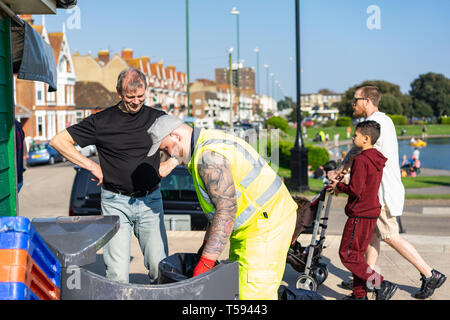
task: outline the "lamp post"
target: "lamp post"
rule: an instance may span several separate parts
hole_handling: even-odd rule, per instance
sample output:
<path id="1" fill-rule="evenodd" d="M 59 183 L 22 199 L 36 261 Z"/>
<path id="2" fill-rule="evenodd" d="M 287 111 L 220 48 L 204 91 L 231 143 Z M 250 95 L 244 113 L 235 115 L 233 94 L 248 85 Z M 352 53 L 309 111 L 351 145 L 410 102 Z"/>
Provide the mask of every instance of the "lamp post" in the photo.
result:
<path id="1" fill-rule="evenodd" d="M 273 100 L 274 98 L 274 73 L 271 73 L 269 74 L 271 78 L 271 86 L 270 90 L 271 88 L 270 95 Z"/>
<path id="2" fill-rule="evenodd" d="M 259 48 L 257 47 L 253 50 L 256 54 L 256 95 L 258 100 L 257 109 L 257 113 L 259 117 L 260 105 L 260 100 L 259 96 L 260 92 L 260 80 L 259 61 Z"/>
<path id="3" fill-rule="evenodd" d="M 259 94 L 260 92 L 260 81 L 259 64 L 259 48 L 256 47 L 253 51 L 256 53 L 256 74 L 257 72 L 256 79 L 256 93 Z"/>
<path id="4" fill-rule="evenodd" d="M 268 64 L 264 64 L 264 68 L 266 69 L 266 94 L 269 98 L 270 93 L 269 90 L 269 66 Z"/>
<path id="5" fill-rule="evenodd" d="M 230 98 L 230 129 L 233 130 L 234 111 L 233 108 L 233 93 L 232 70 L 232 56 L 233 48 L 231 48 L 228 50 L 229 56 L 229 78 Z"/>
<path id="6" fill-rule="evenodd" d="M 187 116 L 190 116 L 190 85 L 189 87 L 190 81 L 190 68 L 189 47 L 189 0 L 186 0 L 186 49 L 187 69 Z"/>
<path id="7" fill-rule="evenodd" d="M 237 110 L 238 119 L 238 123 L 240 123 L 240 39 L 239 24 L 239 20 L 240 12 L 235 8 L 237 7 L 233 7 L 233 8 L 230 12 L 230 14 L 235 15 L 237 19 L 236 18 L 237 24 L 237 87 L 238 91 L 237 93 L 238 97 Z"/>
<path id="8" fill-rule="evenodd" d="M 301 133 L 301 124 L 302 120 L 301 115 L 301 81 L 300 36 L 300 19 L 299 14 L 300 4 L 300 0 L 295 0 L 295 10 L 296 32 L 296 63 L 297 107 L 296 105 L 297 113 L 297 128 L 295 144 L 291 151 L 291 183 L 293 188 L 299 192 L 303 192 L 309 190 L 307 169 L 308 165 L 308 149 L 304 147 L 303 137 Z"/>

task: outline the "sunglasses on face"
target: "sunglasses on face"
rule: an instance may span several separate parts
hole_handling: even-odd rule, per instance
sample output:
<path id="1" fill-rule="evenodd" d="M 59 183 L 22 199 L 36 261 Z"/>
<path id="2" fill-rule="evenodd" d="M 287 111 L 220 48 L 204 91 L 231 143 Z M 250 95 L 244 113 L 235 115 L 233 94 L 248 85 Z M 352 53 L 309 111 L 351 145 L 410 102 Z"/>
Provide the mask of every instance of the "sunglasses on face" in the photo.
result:
<path id="1" fill-rule="evenodd" d="M 358 100 L 363 100 L 368 99 L 366 97 L 362 97 L 356 98 L 357 97 L 353 98 L 352 104 L 355 105 L 356 104 Z"/>

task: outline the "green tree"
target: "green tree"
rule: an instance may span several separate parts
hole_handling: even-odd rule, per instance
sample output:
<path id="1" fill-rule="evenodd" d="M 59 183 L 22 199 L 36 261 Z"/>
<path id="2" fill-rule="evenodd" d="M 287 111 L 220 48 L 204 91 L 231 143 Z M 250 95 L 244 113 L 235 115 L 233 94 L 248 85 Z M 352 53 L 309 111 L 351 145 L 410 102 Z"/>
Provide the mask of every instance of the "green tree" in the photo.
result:
<path id="1" fill-rule="evenodd" d="M 399 100 L 392 94 L 389 93 L 387 94 L 382 95 L 382 98 L 380 102 L 379 109 L 382 112 L 393 115 L 402 115 L 403 113 L 403 109 L 401 104 Z"/>
<path id="2" fill-rule="evenodd" d="M 434 112 L 431 106 L 425 102 L 421 100 L 416 100 L 415 103 L 414 114 L 415 116 L 420 118 L 425 117 L 432 117 Z"/>
<path id="3" fill-rule="evenodd" d="M 273 116 L 266 121 L 266 127 L 269 128 L 277 128 L 281 130 L 286 133 L 288 130 L 289 126 L 288 121 L 283 118 L 277 116 Z"/>
<path id="4" fill-rule="evenodd" d="M 425 107 L 424 103 L 428 104 L 432 108 L 434 116 L 438 117 L 444 115 L 450 115 L 450 79 L 446 78 L 444 75 L 430 72 L 429 73 L 421 75 L 411 83 L 411 88 L 410 93 L 413 98 L 413 107 L 416 112 L 422 112 L 419 108 Z"/>
<path id="5" fill-rule="evenodd" d="M 282 100 L 278 101 L 277 106 L 279 111 L 283 110 L 291 108 L 291 109 L 295 109 L 296 104 L 293 101 L 291 97 L 287 97 L 287 96 Z"/>

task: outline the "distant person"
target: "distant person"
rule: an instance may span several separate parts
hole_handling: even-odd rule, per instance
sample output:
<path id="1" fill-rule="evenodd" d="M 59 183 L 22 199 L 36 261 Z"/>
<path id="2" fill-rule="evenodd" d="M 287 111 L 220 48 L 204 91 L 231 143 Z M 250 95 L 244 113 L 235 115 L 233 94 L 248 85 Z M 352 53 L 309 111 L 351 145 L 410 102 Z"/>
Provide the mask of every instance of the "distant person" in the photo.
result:
<path id="1" fill-rule="evenodd" d="M 314 176 L 314 172 L 312 170 L 312 166 L 310 165 L 308 165 L 308 177 L 313 178 Z"/>
<path id="2" fill-rule="evenodd" d="M 421 163 L 419 159 L 420 158 L 417 158 L 414 160 L 413 167 L 416 174 L 420 174 Z"/>
<path id="3" fill-rule="evenodd" d="M 422 139 L 426 138 L 427 136 L 427 128 L 425 124 L 424 124 L 422 128 Z"/>
<path id="4" fill-rule="evenodd" d="M 380 211 L 378 192 L 383 173 L 383 169 L 387 160 L 380 152 L 373 147 L 380 134 L 380 125 L 374 121 L 363 121 L 356 126 L 353 142 L 356 147 L 363 151 L 355 157 L 351 168 L 350 181 L 348 185 L 333 179 L 331 187 L 349 195 L 345 211 L 348 218 L 344 228 L 339 251 L 339 255 L 344 266 L 353 273 L 353 294 L 344 298 L 346 300 L 367 300 L 367 288 L 369 284 L 375 291 L 377 300 L 389 300 L 397 290 L 398 286 L 386 280 L 366 263 L 364 257 L 374 231 Z M 375 284 L 370 282 L 375 280 Z"/>
<path id="5" fill-rule="evenodd" d="M 313 174 L 313 178 L 316 179 L 323 179 L 325 177 L 325 173 L 324 168 L 323 166 L 319 166 L 314 172 Z"/>
<path id="6" fill-rule="evenodd" d="M 414 144 L 418 141 L 414 138 L 416 137 L 411 137 L 410 142 L 410 144 Z"/>
<path id="7" fill-rule="evenodd" d="M 404 136 L 406 133 L 406 131 L 403 127 L 401 131 L 401 136 Z"/>
<path id="8" fill-rule="evenodd" d="M 25 171 L 24 164 L 24 141 L 25 135 L 21 125 L 17 120 L 15 120 L 15 124 L 16 144 L 16 157 L 17 169 L 16 167 L 17 173 L 17 189 L 19 193 L 23 185 L 23 172 Z"/>
<path id="9" fill-rule="evenodd" d="M 409 167 L 410 167 L 410 161 L 408 159 L 406 154 L 405 153 L 402 157 L 401 168 L 403 169 Z"/>
<path id="10" fill-rule="evenodd" d="M 320 133 L 316 133 L 315 138 L 314 137 L 313 142 L 321 142 L 322 140 Z"/>
<path id="11" fill-rule="evenodd" d="M 339 133 L 336 133 L 334 136 L 334 144 L 337 148 L 339 145 Z"/>
<path id="12" fill-rule="evenodd" d="M 351 128 L 349 125 L 346 130 L 347 135 L 347 139 L 349 139 L 351 135 Z"/>
<path id="13" fill-rule="evenodd" d="M 325 142 L 325 135 L 324 131 L 321 130 L 319 133 L 321 140 L 321 142 Z"/>
<path id="14" fill-rule="evenodd" d="M 381 128 L 381 134 L 374 147 L 388 159 L 385 166 L 378 194 L 382 208 L 370 245 L 366 255 L 366 260 L 369 266 L 375 266 L 380 253 L 380 240 L 382 240 L 393 248 L 420 272 L 422 284 L 420 290 L 413 296 L 419 299 L 429 298 L 446 280 L 446 276 L 428 265 L 413 246 L 399 234 L 399 227 L 396 217 L 403 213 L 405 193 L 400 174 L 398 151 L 398 145 L 395 127 L 391 119 L 383 113 L 379 112 L 378 107 L 381 97 L 381 92 L 376 86 L 366 85 L 356 89 L 352 105 L 355 118 L 363 117 L 367 120 L 373 120 L 379 123 Z M 341 171 L 349 168 L 354 158 L 361 150 L 357 148 L 352 148 L 342 166 L 335 173 L 337 177 Z M 343 287 L 352 287 L 352 283 L 342 282 Z"/>
<path id="15" fill-rule="evenodd" d="M 421 158 L 420 157 L 420 152 L 418 148 L 416 147 L 413 152 L 412 157 L 413 160 Z"/>
<path id="16" fill-rule="evenodd" d="M 164 219 L 163 203 L 159 184 L 161 180 L 160 175 L 169 163 L 170 170 L 177 165 L 176 159 L 171 158 L 168 163 L 160 164 L 160 154 L 156 153 L 151 157 L 147 156 L 152 144 L 147 132 L 155 120 L 166 113 L 144 105 L 147 84 L 146 76 L 139 69 L 131 68 L 123 71 L 119 74 L 117 82 L 117 94 L 122 99 L 120 103 L 91 116 L 59 133 L 51 140 L 51 145 L 61 153 L 66 159 L 90 172 L 101 187 L 101 209 L 104 216 L 118 216 L 120 220 L 119 230 L 103 249 L 103 254 L 107 279 L 129 283 L 130 247 L 131 235 L 133 231 L 138 240 L 143 255 L 145 267 L 149 270 L 150 283 L 157 283 L 159 262 L 168 256 L 168 245 Z M 96 145 L 99 157 L 100 165 L 84 156 L 74 148 L 74 144 L 84 147 L 88 145 Z"/>

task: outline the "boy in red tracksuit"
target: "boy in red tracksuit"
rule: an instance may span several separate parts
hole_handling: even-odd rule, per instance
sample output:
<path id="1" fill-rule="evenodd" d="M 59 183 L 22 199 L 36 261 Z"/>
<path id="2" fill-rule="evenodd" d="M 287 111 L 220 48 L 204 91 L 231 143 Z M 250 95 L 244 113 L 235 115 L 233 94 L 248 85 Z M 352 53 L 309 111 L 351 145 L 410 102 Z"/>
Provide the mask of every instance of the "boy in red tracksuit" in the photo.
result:
<path id="1" fill-rule="evenodd" d="M 383 279 L 381 275 L 369 267 L 365 260 L 365 254 L 376 225 L 377 220 L 380 214 L 381 208 L 378 196 L 378 192 L 385 164 L 387 160 L 382 154 L 373 147 L 380 135 L 380 125 L 374 121 L 364 121 L 357 125 L 353 139 L 354 145 L 363 151 L 354 159 L 350 172 L 351 178 L 348 185 L 336 180 L 332 180 L 331 188 L 334 193 L 342 192 L 348 194 L 348 201 L 345 208 L 345 212 L 348 217 L 343 233 L 339 251 L 340 258 L 344 266 L 353 274 L 354 282 L 352 295 L 345 298 L 347 300 L 367 300 L 367 286 L 374 288 L 377 300 L 389 300 L 397 289 L 397 285 Z"/>

